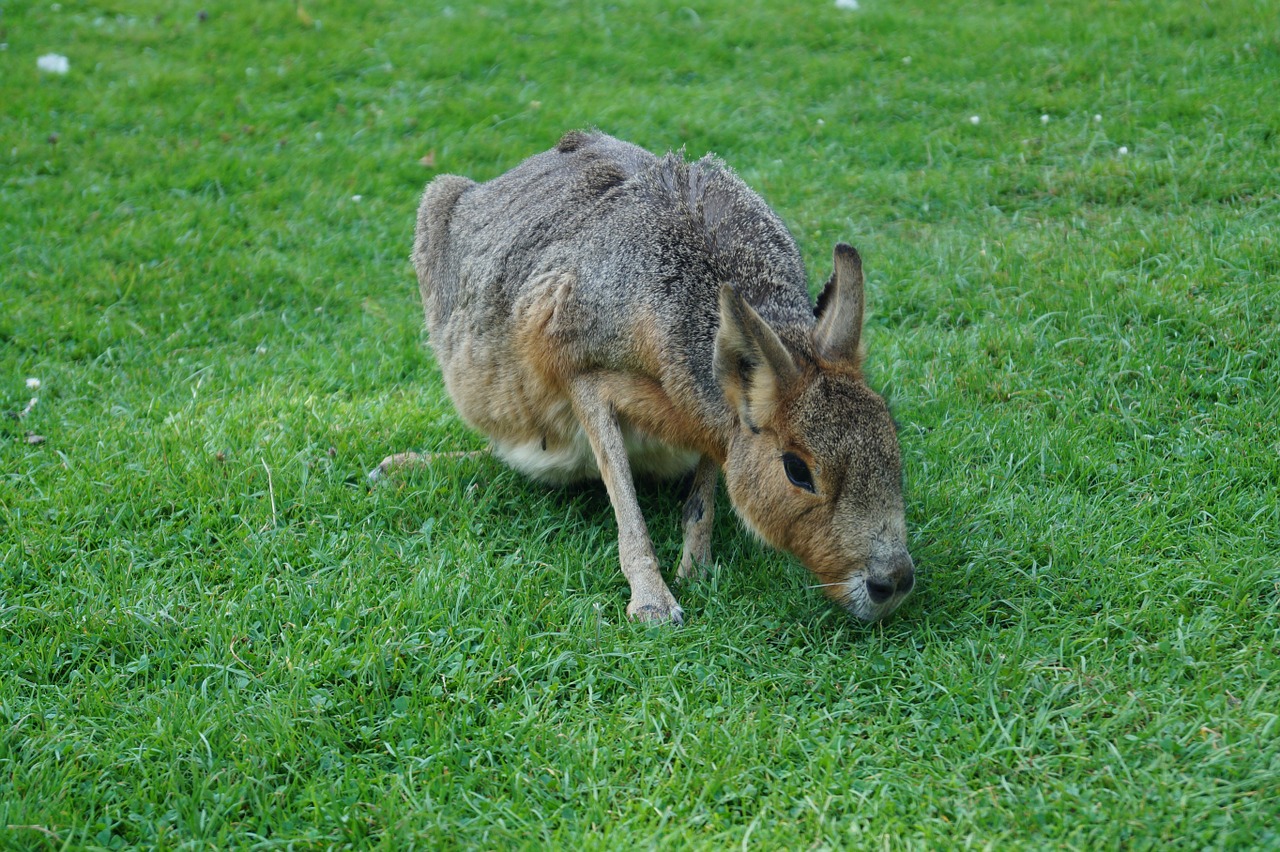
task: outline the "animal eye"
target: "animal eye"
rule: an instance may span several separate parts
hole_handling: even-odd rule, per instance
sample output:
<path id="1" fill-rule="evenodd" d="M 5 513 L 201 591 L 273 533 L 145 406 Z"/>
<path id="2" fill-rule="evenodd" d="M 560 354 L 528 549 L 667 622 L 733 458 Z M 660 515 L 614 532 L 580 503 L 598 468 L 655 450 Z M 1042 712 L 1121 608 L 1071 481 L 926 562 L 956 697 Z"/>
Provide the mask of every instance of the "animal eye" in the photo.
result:
<path id="1" fill-rule="evenodd" d="M 782 458 L 785 473 L 792 484 L 811 493 L 816 493 L 812 475 L 806 463 L 793 453 L 785 453 Z"/>

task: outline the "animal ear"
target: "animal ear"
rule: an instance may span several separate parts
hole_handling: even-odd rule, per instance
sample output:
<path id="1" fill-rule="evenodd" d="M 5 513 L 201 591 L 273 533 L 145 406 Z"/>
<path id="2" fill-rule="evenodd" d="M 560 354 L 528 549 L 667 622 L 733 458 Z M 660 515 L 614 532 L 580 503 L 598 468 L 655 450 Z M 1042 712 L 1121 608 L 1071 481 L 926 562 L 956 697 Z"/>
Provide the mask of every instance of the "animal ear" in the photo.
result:
<path id="1" fill-rule="evenodd" d="M 860 361 L 859 345 L 864 311 L 864 281 L 860 257 L 855 248 L 840 242 L 834 249 L 834 271 L 815 307 L 817 322 L 813 335 L 815 349 L 823 359 L 833 362 L 842 362 L 857 365 Z"/>
<path id="2" fill-rule="evenodd" d="M 744 424 L 754 431 L 771 417 L 784 387 L 796 378 L 798 371 L 793 359 L 776 333 L 742 297 L 725 283 L 719 291 L 720 322 L 715 341 L 714 369 L 716 380 L 730 405 L 735 409 Z"/>

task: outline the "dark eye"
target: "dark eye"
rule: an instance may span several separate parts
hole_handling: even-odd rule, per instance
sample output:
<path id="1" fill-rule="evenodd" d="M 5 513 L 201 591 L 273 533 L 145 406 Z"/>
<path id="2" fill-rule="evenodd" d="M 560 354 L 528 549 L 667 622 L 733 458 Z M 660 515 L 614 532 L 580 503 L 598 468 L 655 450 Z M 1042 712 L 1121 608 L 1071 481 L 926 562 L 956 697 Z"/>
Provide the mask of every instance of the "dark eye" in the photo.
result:
<path id="1" fill-rule="evenodd" d="M 784 469 L 789 480 L 792 484 L 811 493 L 816 493 L 812 475 L 806 463 L 793 453 L 785 453 L 782 457 Z"/>

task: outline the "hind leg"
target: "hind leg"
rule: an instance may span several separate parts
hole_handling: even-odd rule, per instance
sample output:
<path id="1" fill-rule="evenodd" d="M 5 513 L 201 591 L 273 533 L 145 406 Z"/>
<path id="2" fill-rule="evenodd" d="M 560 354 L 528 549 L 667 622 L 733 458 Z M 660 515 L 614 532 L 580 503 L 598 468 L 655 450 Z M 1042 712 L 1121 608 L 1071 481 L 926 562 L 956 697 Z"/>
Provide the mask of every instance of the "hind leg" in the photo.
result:
<path id="1" fill-rule="evenodd" d="M 366 475 L 370 485 L 375 485 L 406 469 L 426 467 L 441 459 L 450 459 L 473 458 L 489 454 L 488 450 L 480 451 L 464 451 L 426 454 L 425 455 L 414 452 L 404 452 L 388 456 L 375 468 Z"/>

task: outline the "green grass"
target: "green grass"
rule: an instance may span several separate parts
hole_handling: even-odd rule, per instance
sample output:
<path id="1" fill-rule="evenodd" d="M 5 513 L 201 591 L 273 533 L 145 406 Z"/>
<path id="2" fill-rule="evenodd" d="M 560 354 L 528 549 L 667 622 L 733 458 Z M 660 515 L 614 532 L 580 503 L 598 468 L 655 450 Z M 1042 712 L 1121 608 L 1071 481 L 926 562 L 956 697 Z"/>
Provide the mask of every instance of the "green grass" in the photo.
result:
<path id="1" fill-rule="evenodd" d="M 15 848 L 223 847 L 908 848 L 1266 848 L 1280 845 L 1280 22 L 1270 2 L 910 3 L 870 0 L 848 13 L 828 2 L 472 3 L 208 3 L 91 3 L 0 5 L 0 361 L 0 846 Z M 918 591 L 889 623 L 864 628 L 823 602 L 798 564 L 756 546 L 721 501 L 713 577 L 678 594 L 689 617 L 680 631 L 629 625 L 609 502 L 600 491 L 550 492 L 485 459 L 440 466 L 369 493 L 361 475 L 391 450 L 480 448 L 454 416 L 426 348 L 408 254 L 420 186 L 441 171 L 487 179 L 552 144 L 563 130 L 593 125 L 651 148 L 721 153 L 790 223 L 816 281 L 825 279 L 836 239 L 859 246 L 869 271 L 868 372 L 901 423 Z M 673 568 L 680 555 L 678 491 L 654 487 L 642 499 L 661 559 Z M 36 72 L 37 55 L 67 54 L 67 76 Z"/>

